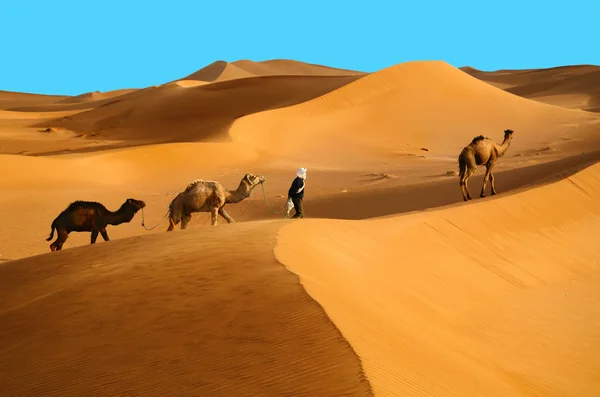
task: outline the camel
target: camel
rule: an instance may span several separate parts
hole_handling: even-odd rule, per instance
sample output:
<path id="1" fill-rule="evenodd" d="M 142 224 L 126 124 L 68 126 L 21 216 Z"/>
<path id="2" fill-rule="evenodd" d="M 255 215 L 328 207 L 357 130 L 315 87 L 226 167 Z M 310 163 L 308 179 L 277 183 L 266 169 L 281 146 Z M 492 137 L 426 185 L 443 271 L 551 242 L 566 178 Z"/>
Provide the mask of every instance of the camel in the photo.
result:
<path id="1" fill-rule="evenodd" d="M 70 232 L 91 232 L 91 238 L 90 245 L 95 243 L 100 232 L 105 242 L 110 240 L 106 230 L 106 225 L 118 225 L 123 223 L 130 222 L 138 211 L 146 206 L 144 201 L 128 198 L 121 206 L 118 210 L 114 212 L 109 210 L 101 203 L 88 201 L 77 201 L 73 202 L 52 221 L 50 236 L 45 240 L 49 241 L 53 238 L 55 228 L 57 232 L 57 238 L 50 246 L 51 251 L 57 251 L 61 250 Z"/>
<path id="2" fill-rule="evenodd" d="M 497 159 L 505 154 L 511 143 L 513 136 L 513 131 L 507 128 L 504 132 L 504 139 L 501 145 L 496 144 L 493 140 L 482 135 L 475 137 L 469 145 L 463 148 L 458 158 L 459 164 L 459 175 L 460 185 L 464 201 L 471 200 L 472 198 L 468 190 L 467 181 L 473 174 L 476 170 L 478 165 L 486 164 L 486 171 L 480 197 L 486 197 L 485 191 L 488 179 L 490 180 L 491 188 L 491 194 L 496 195 L 495 183 L 492 169 Z"/>
<path id="3" fill-rule="evenodd" d="M 229 203 L 237 203 L 251 196 L 253 189 L 260 184 L 266 182 L 266 177 L 252 174 L 246 174 L 241 180 L 237 190 L 226 190 L 219 182 L 199 179 L 195 180 L 188 184 L 185 190 L 177 195 L 171 202 L 169 206 L 169 225 L 167 231 L 172 231 L 177 224 L 181 223 L 181 230 L 186 229 L 191 219 L 191 214 L 198 212 L 211 212 L 211 225 L 216 226 L 218 215 L 222 216 L 229 224 L 235 222 L 225 210 L 224 206 Z"/>

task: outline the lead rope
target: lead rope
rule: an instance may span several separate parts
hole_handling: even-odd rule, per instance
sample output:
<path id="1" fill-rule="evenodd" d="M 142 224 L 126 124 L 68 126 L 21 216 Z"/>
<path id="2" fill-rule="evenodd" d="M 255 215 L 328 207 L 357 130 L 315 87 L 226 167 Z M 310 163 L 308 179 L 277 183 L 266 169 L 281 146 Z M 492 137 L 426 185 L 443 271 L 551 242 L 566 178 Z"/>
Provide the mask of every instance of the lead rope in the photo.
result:
<path id="1" fill-rule="evenodd" d="M 144 210 L 142 207 L 142 220 L 141 224 L 145 229 L 149 231 L 154 229 L 160 225 L 166 218 L 169 213 L 169 210 L 167 210 L 167 211 L 161 220 L 156 225 L 151 228 L 147 228 L 145 225 L 144 216 Z"/>
<path id="2" fill-rule="evenodd" d="M 287 200 L 281 211 L 275 211 L 270 205 L 268 201 L 266 193 L 264 187 L 264 183 L 261 183 L 261 186 L 263 193 L 264 198 L 266 203 L 268 207 L 273 213 L 278 214 L 279 214 L 285 211 L 288 205 Z M 289 215 L 289 211 L 284 215 L 283 219 L 287 218 Z"/>

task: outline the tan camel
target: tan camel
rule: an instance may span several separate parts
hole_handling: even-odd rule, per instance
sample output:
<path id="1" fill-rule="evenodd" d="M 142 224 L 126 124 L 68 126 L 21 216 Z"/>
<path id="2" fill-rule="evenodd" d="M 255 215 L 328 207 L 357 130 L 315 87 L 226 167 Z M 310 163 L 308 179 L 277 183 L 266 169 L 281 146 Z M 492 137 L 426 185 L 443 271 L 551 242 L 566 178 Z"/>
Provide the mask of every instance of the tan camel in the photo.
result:
<path id="1" fill-rule="evenodd" d="M 486 172 L 484 178 L 480 197 L 486 197 L 485 191 L 488 179 L 490 180 L 491 188 L 491 194 L 494 195 L 497 193 L 495 188 L 494 177 L 492 169 L 497 159 L 505 154 L 511 143 L 513 136 L 513 131 L 509 129 L 504 131 L 504 140 L 501 145 L 496 144 L 493 140 L 480 135 L 474 138 L 471 143 L 462 150 L 458 158 L 459 164 L 459 175 L 460 185 L 464 201 L 471 200 L 472 198 L 468 190 L 467 181 L 473 174 L 476 170 L 478 165 L 486 164 Z"/>
<path id="2" fill-rule="evenodd" d="M 181 229 L 185 229 L 191 219 L 191 214 L 197 212 L 211 212 L 211 223 L 213 226 L 217 224 L 217 216 L 220 215 L 229 223 L 233 223 L 234 221 L 225 210 L 224 206 L 229 203 L 237 203 L 249 197 L 256 186 L 266 181 L 266 177 L 252 174 L 246 174 L 241 180 L 237 190 L 227 190 L 218 182 L 199 179 L 192 181 L 183 192 L 179 193 L 171 202 L 169 206 L 169 226 L 167 231 L 172 231 L 177 224 L 181 221 Z"/>

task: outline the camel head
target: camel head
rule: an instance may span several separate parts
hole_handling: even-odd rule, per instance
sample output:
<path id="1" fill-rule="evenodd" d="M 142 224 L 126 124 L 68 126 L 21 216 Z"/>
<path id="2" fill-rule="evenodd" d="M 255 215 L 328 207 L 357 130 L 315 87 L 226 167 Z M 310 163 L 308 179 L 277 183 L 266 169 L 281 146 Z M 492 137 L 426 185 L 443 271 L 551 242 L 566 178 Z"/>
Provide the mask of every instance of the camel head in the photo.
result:
<path id="1" fill-rule="evenodd" d="M 141 200 L 137 200 L 132 198 L 128 198 L 125 202 L 123 206 L 126 206 L 132 209 L 134 213 L 137 213 L 138 211 L 146 206 L 145 202 Z"/>
<path id="2" fill-rule="evenodd" d="M 506 129 L 504 132 L 504 138 L 506 139 L 510 137 L 511 139 L 512 137 L 512 136 L 514 132 L 514 131 L 510 129 Z"/>
<path id="3" fill-rule="evenodd" d="M 243 181 L 244 181 L 251 187 L 253 187 L 266 181 L 265 177 L 261 175 L 257 175 L 248 173 L 244 176 Z"/>

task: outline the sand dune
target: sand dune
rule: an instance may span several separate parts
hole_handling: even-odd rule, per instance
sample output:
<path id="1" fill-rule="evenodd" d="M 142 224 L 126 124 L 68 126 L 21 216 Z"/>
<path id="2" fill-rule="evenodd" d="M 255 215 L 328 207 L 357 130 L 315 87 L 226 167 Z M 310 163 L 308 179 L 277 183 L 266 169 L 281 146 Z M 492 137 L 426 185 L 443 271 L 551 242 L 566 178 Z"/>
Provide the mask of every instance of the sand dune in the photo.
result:
<path id="1" fill-rule="evenodd" d="M 97 101 L 107 99 L 137 91 L 136 89 L 120 89 L 106 92 L 102 92 L 98 91 L 87 93 L 72 97 L 67 98 L 60 101 L 59 103 L 77 103 L 84 102 Z"/>
<path id="2" fill-rule="evenodd" d="M 200 86 L 202 85 L 209 84 L 208 82 L 196 80 L 180 80 L 172 83 L 168 83 L 168 84 L 175 85 L 181 87 L 187 88 Z"/>
<path id="3" fill-rule="evenodd" d="M 313 100 L 297 105 L 250 115 L 236 120 L 229 133 L 235 140 L 249 144 L 268 152 L 284 153 L 289 157 L 302 157 L 304 162 L 317 164 L 325 156 L 338 162 L 356 163 L 354 158 L 370 153 L 381 158 L 396 157 L 400 154 L 408 155 L 422 154 L 421 148 L 428 148 L 428 156 L 455 156 L 475 135 L 484 134 L 501 142 L 503 129 L 510 128 L 516 131 L 511 151 L 514 154 L 543 148 L 568 145 L 585 136 L 587 147 L 595 134 L 591 133 L 599 119 L 594 114 L 552 106 L 516 96 L 482 82 L 443 62 L 412 62 L 394 66 L 361 78 L 356 81 Z M 296 136 L 303 136 L 299 142 Z"/>
<path id="4" fill-rule="evenodd" d="M 409 62 L 368 74 L 285 60 L 217 62 L 185 78 L 153 87 L 69 96 L 53 96 L 0 92 L 0 265 L 0 385 L 0 395 L 182 394 L 235 395 L 371 395 L 444 396 L 592 396 L 600 394 L 599 249 L 596 240 L 600 207 L 600 165 L 594 165 L 600 158 L 600 115 L 589 111 L 595 94 L 594 69 L 586 66 L 542 71 L 501 71 L 490 74 L 437 62 Z M 291 222 L 270 211 L 259 186 L 247 200 L 226 207 L 238 224 L 210 227 L 209 213 L 194 214 L 188 230 L 165 233 L 164 215 L 170 202 L 193 178 L 213 179 L 234 190 L 245 172 L 266 175 L 266 197 L 274 209 L 281 209 L 297 167 L 309 167 L 304 207 L 309 219 Z M 128 223 L 107 228 L 112 241 L 89 245 L 90 233 L 71 233 L 63 251 L 50 254 L 47 240 L 52 219 L 73 200 L 95 200 L 114 210 L 129 197 L 144 200 L 148 206 Z M 474 136 L 484 134 L 499 142 L 506 127 L 515 130 L 513 145 L 494 167 L 499 196 L 479 199 L 483 168 L 469 181 L 475 201 L 463 204 L 456 174 L 458 153 Z"/>
<path id="5" fill-rule="evenodd" d="M 27 120 L 48 119 L 60 117 L 61 118 L 67 117 L 81 112 L 81 110 L 50 111 L 46 112 L 22 112 L 6 110 L 0 110 L 0 121 L 15 120 Z"/>
<path id="6" fill-rule="evenodd" d="M 228 80 L 258 76 L 294 75 L 313 76 L 345 76 L 349 75 L 353 76 L 366 74 L 363 72 L 334 68 L 321 65 L 312 64 L 290 60 L 279 59 L 257 62 L 246 60 L 237 61 L 230 63 L 223 61 L 217 61 L 183 78 L 182 80 L 198 80 L 208 82 L 224 81 Z"/>
<path id="7" fill-rule="evenodd" d="M 596 352 L 600 348 L 598 246 L 594 245 L 599 216 L 600 166 L 596 165 L 560 182 L 510 196 L 399 217 L 361 221 L 314 220 L 257 222 L 124 239 L 13 261 L 0 266 L 0 321 L 2 364 L 0 391 L 7 396 L 43 392 L 47 395 L 85 395 L 99 392 L 156 395 L 166 392 L 239 395 L 280 394 L 285 390 L 308 395 L 372 395 L 401 395 L 572 396 L 595 395 L 600 389 L 600 360 Z M 275 262 L 275 258 L 300 277 L 300 283 L 324 311 L 305 295 L 297 280 Z"/>
<path id="8" fill-rule="evenodd" d="M 255 74 L 242 69 L 233 64 L 223 61 L 217 61 L 209 65 L 183 78 L 183 80 L 197 80 L 207 82 L 225 81 L 240 78 L 254 77 Z"/>
<path id="9" fill-rule="evenodd" d="M 492 72 L 481 71 L 470 67 L 460 68 L 469 74 L 481 80 L 514 94 L 542 102 L 569 108 L 580 109 L 595 112 L 600 112 L 600 66 L 590 65 L 577 65 L 575 66 L 565 66 L 543 69 L 521 70 L 503 70 Z"/>
<path id="10" fill-rule="evenodd" d="M 281 228 L 275 253 L 278 259 L 299 276 L 308 293 L 318 301 L 358 354 L 376 395 L 430 396 L 591 396 L 600 393 L 600 309 L 597 303 L 600 298 L 600 247 L 596 242 L 596 233 L 600 226 L 600 166 L 596 165 L 566 180 L 508 197 L 426 213 L 368 221 L 341 221 L 307 220 Z"/>
<path id="11" fill-rule="evenodd" d="M 95 138 L 138 141 L 145 143 L 228 140 L 227 129 L 235 119 L 244 115 L 265 110 L 291 105 L 311 99 L 355 80 L 356 76 L 313 77 L 309 76 L 266 76 L 228 81 L 185 88 L 172 85 L 148 88 L 123 96 L 120 100 L 67 119 L 55 119 L 53 125 L 88 134 Z"/>
<path id="12" fill-rule="evenodd" d="M 7 108 L 8 110 L 27 113 L 32 112 L 72 111 L 77 110 L 88 110 L 106 106 L 124 99 L 130 94 L 136 93 L 138 89 L 125 89 L 123 90 L 118 90 L 102 93 L 88 93 L 73 97 L 67 97 L 66 99 L 51 103 L 44 104 L 46 103 L 21 106 L 15 106 Z"/>
<path id="13" fill-rule="evenodd" d="M 0 176 L 0 216 L 10 228 L 0 228 L 0 260 L 16 259 L 49 252 L 47 238 L 50 223 L 70 202 L 77 199 L 100 201 L 111 209 L 117 209 L 128 196 L 146 201 L 145 220 L 148 228 L 157 227 L 150 231 L 141 228 L 142 214 L 138 214 L 130 223 L 109 228 L 111 239 L 116 239 L 165 232 L 168 223 L 163 218 L 170 202 L 191 180 L 198 178 L 217 180 L 227 188 L 235 189 L 246 171 L 267 176 L 265 189 L 270 205 L 277 211 L 285 206 L 285 195 L 295 171 L 270 164 L 259 153 L 245 150 L 244 146 L 227 143 L 178 143 L 56 156 L 0 156 L 0 168 L 5 169 L 18 169 L 19 173 L 5 173 Z M 362 219 L 421 210 L 462 202 L 462 198 L 456 177 L 426 175 L 436 169 L 435 163 L 427 164 L 423 172 L 414 168 L 424 163 L 409 163 L 400 177 L 374 182 L 365 179 L 365 172 L 312 170 L 309 188 L 310 198 L 304 205 L 308 218 Z M 501 196 L 540 183 L 567 177 L 600 159 L 600 152 L 592 152 L 578 156 L 569 156 L 559 160 L 540 163 L 527 163 L 508 170 L 504 164 L 499 164 L 496 174 L 496 186 Z M 227 211 L 238 222 L 280 219 L 284 214 L 273 214 L 266 205 L 262 191 L 258 187 L 251 197 L 237 204 L 227 206 Z M 89 244 L 89 233 L 71 233 L 66 249 Z M 193 214 L 189 229 L 204 228 L 210 225 L 209 213 Z M 483 176 L 481 170 L 470 182 L 470 189 L 475 193 L 480 191 Z"/>
<path id="14" fill-rule="evenodd" d="M 0 90 L 0 109 L 5 109 L 15 107 L 55 103 L 68 98 L 67 96 L 49 95 L 5 91 Z"/>
<path id="15" fill-rule="evenodd" d="M 105 92 L 96 91 L 75 96 L 59 96 L 12 92 L 0 91 L 0 109 L 22 112 L 40 112 L 63 111 L 87 109 L 98 107 L 109 102 L 113 98 L 128 94 L 137 90 L 135 89 L 122 89 Z"/>
<path id="16" fill-rule="evenodd" d="M 48 396 L 106 394 L 113 395 L 228 395 L 233 396 L 282 395 L 292 391 L 298 395 L 371 395 L 368 383 L 363 380 L 359 360 L 319 306 L 307 296 L 296 278 L 275 261 L 273 254 L 277 224 L 241 225 L 192 234 L 172 233 L 100 244 L 0 265 L 0 332 L 3 336 L 0 342 L 0 393 L 3 397 L 41 394 Z M 157 250 L 151 257 L 147 256 L 149 248 Z M 257 225 L 263 233 L 256 236 Z"/>

